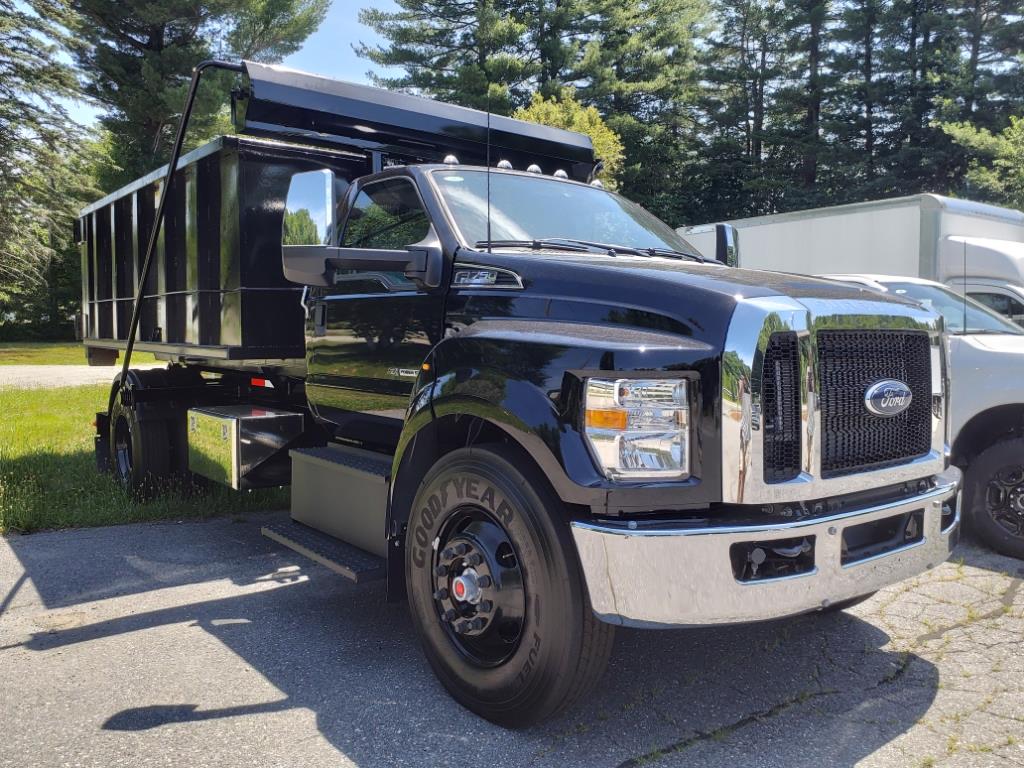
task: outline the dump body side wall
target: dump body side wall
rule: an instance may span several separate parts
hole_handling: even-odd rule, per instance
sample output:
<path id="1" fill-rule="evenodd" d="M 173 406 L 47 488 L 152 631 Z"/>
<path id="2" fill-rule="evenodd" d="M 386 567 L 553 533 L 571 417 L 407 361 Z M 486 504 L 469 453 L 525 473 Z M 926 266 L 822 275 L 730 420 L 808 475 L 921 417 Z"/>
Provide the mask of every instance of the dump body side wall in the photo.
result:
<path id="1" fill-rule="evenodd" d="M 366 155 L 225 136 L 183 157 L 175 176 L 153 262 L 143 295 L 138 338 L 142 348 L 208 361 L 297 359 L 305 357 L 301 287 L 285 280 L 281 262 L 281 217 L 289 180 L 294 173 L 328 167 L 335 171 L 341 185 L 372 170 Z M 160 172 L 153 173 L 83 210 L 79 224 L 83 281 L 83 335 L 86 345 L 125 347 L 136 290 L 162 184 Z"/>

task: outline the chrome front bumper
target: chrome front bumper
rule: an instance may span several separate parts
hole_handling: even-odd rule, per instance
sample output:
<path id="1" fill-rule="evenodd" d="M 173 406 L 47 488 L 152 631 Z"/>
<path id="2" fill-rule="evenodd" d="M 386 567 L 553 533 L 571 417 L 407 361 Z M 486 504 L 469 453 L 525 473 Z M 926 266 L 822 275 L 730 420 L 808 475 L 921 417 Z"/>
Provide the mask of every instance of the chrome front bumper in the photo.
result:
<path id="1" fill-rule="evenodd" d="M 942 529 L 942 505 L 958 493 L 960 472 L 953 466 L 937 477 L 937 485 L 931 490 L 907 500 L 859 509 L 820 519 L 750 526 L 686 528 L 681 527 L 631 528 L 625 523 L 575 521 L 572 529 L 594 612 L 599 618 L 610 623 L 633 626 L 679 626 L 750 622 L 804 613 L 869 593 L 924 572 L 947 559 L 956 541 L 960 504 L 953 522 Z M 731 544 L 765 541 L 815 536 L 813 569 L 799 575 L 751 581 L 738 581 L 729 556 Z M 845 565 L 841 563 L 841 544 L 845 528 L 923 509 L 923 534 L 920 540 L 876 556 Z"/>

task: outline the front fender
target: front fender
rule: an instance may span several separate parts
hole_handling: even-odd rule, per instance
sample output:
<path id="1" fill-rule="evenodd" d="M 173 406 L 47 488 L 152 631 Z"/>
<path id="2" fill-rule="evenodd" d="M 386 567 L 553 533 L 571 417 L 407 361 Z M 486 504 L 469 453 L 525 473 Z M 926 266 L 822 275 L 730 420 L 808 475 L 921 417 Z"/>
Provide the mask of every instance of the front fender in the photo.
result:
<path id="1" fill-rule="evenodd" d="M 602 514 L 648 509 L 675 508 L 711 501 L 711 484 L 702 482 L 702 447 L 716 430 L 714 424 L 698 417 L 695 432 L 694 470 L 689 481 L 612 483 L 598 470 L 586 445 L 582 424 L 582 381 L 586 376 L 622 372 L 696 372 L 705 383 L 717 387 L 718 354 L 709 344 L 672 334 L 626 326 L 511 319 L 476 322 L 438 344 L 429 358 L 434 378 L 430 399 L 433 419 L 473 416 L 495 426 L 526 451 L 545 474 L 562 501 L 587 506 Z M 411 442 L 406 434 L 400 444 L 400 452 Z M 703 413 L 705 403 L 699 396 L 697 414 Z"/>

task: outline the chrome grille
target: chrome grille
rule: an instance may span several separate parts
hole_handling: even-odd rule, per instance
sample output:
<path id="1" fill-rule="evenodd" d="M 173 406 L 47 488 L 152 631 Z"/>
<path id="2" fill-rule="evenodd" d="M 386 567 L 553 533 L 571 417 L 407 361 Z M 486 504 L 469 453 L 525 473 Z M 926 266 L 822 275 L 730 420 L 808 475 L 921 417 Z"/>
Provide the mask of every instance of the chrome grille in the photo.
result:
<path id="1" fill-rule="evenodd" d="M 762 412 L 764 424 L 764 482 L 769 483 L 784 482 L 796 478 L 800 471 L 801 438 L 799 356 L 797 334 L 793 332 L 774 333 L 769 340 L 765 352 L 762 373 Z"/>
<path id="2" fill-rule="evenodd" d="M 931 447 L 931 365 L 930 340 L 927 332 L 909 331 L 862 331 L 830 330 L 817 333 L 817 354 L 821 417 L 821 474 L 826 478 L 898 465 L 928 454 Z M 864 400 L 866 389 L 876 381 L 888 378 L 897 379 L 907 384 L 913 393 L 910 407 L 902 413 L 891 417 L 876 416 L 867 410 Z"/>

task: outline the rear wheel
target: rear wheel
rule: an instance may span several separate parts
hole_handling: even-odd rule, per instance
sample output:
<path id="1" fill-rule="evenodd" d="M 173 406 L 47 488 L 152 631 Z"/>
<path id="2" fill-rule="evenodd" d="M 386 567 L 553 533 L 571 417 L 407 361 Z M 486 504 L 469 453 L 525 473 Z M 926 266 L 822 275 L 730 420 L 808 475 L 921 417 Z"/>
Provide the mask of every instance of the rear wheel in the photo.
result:
<path id="1" fill-rule="evenodd" d="M 120 396 L 116 396 L 109 417 L 110 465 L 116 479 L 131 494 L 139 498 L 151 498 L 172 475 L 170 435 L 167 421 L 159 418 L 147 418 L 134 407 L 122 405 Z M 129 371 L 130 383 L 137 388 L 142 388 L 142 383 L 137 371 Z M 115 382 L 114 387 L 119 388 L 120 376 Z"/>
<path id="2" fill-rule="evenodd" d="M 992 445 L 976 457 L 967 469 L 964 495 L 970 528 L 988 545 L 1000 553 L 1024 559 L 1024 439 L 1016 438 Z"/>
<path id="3" fill-rule="evenodd" d="M 503 726 L 525 726 L 565 710 L 596 683 L 605 668 L 613 640 L 613 627 L 594 618 L 561 503 L 533 471 L 521 471 L 514 456 L 497 446 L 485 449 L 462 449 L 446 456 L 430 472 L 422 484 L 410 516 L 406 558 L 407 587 L 416 630 L 432 668 L 453 697 L 470 710 Z"/>

